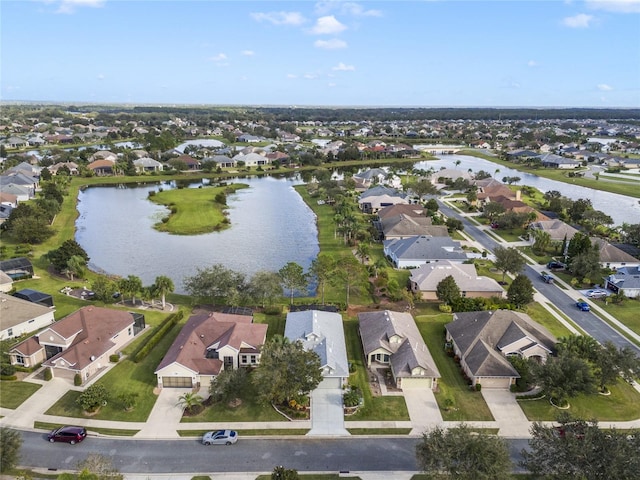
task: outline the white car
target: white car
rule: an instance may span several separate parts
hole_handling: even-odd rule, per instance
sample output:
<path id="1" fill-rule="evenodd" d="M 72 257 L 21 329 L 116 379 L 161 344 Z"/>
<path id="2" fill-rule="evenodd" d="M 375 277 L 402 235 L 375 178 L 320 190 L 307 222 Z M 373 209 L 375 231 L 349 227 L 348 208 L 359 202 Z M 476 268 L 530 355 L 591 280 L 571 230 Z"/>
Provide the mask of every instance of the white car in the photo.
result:
<path id="1" fill-rule="evenodd" d="M 600 289 L 596 289 L 594 290 L 588 290 L 585 295 L 588 297 L 593 298 L 603 298 L 607 296 L 608 296 L 608 292 L 605 290 Z"/>
<path id="2" fill-rule="evenodd" d="M 203 435 L 202 442 L 205 445 L 212 445 L 216 444 L 227 445 L 235 444 L 237 442 L 238 438 L 237 432 L 232 430 L 220 430 L 208 432 Z"/>

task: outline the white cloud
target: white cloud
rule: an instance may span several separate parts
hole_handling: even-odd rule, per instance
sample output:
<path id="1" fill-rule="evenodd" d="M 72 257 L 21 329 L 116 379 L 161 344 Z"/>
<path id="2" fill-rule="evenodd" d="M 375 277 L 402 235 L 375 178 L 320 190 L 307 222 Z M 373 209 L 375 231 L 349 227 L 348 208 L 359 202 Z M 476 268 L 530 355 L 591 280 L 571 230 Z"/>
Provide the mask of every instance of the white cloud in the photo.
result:
<path id="1" fill-rule="evenodd" d="M 337 11 L 344 15 L 360 16 L 381 17 L 383 13 L 379 10 L 369 9 L 368 10 L 358 3 L 352 2 L 344 2 L 340 0 L 330 0 L 328 1 L 318 2 L 315 6 L 315 12 L 319 15 L 325 15 L 332 11 Z"/>
<path id="2" fill-rule="evenodd" d="M 640 13 L 640 0 L 586 0 L 586 4 L 588 8 L 596 10 L 601 10 L 620 13 Z"/>
<path id="3" fill-rule="evenodd" d="M 218 53 L 218 54 L 211 57 L 210 56 L 208 60 L 215 62 L 222 62 L 226 60 L 227 60 L 227 58 L 226 54 L 222 53 Z"/>
<path id="4" fill-rule="evenodd" d="M 71 14 L 75 12 L 77 7 L 91 7 L 95 8 L 103 6 L 106 0 L 62 0 L 56 12 L 57 13 L 67 14 Z"/>
<path id="5" fill-rule="evenodd" d="M 347 65 L 342 62 L 341 62 L 336 66 L 332 67 L 332 70 L 337 71 L 355 71 L 355 67 L 352 65 Z"/>
<path id="6" fill-rule="evenodd" d="M 251 56 L 255 55 L 255 52 L 251 50 L 244 50 L 240 53 L 244 56 Z"/>
<path id="7" fill-rule="evenodd" d="M 328 49 L 329 50 L 342 49 L 347 47 L 347 43 L 345 41 L 338 39 L 332 39 L 328 40 L 318 40 L 313 43 L 316 48 Z"/>
<path id="8" fill-rule="evenodd" d="M 607 84 L 598 84 L 597 86 L 598 90 L 603 91 L 612 91 L 613 89 L 614 88 Z"/>
<path id="9" fill-rule="evenodd" d="M 330 35 L 338 33 L 344 31 L 347 27 L 336 19 L 333 15 L 318 18 L 315 24 L 311 30 L 311 33 L 321 35 Z"/>
<path id="10" fill-rule="evenodd" d="M 539 65 L 540 64 L 536 61 L 534 60 L 530 60 L 527 62 L 527 66 L 532 67 L 538 67 Z"/>
<path id="11" fill-rule="evenodd" d="M 306 20 L 302 14 L 298 12 L 289 12 L 282 11 L 278 12 L 269 12 L 265 13 L 259 12 L 250 14 L 253 19 L 259 22 L 267 22 L 276 25 L 288 25 L 299 26 L 306 22 Z"/>
<path id="12" fill-rule="evenodd" d="M 305 74 L 304 73 L 303 78 L 308 79 L 313 79 L 317 78 L 317 75 L 315 74 Z"/>
<path id="13" fill-rule="evenodd" d="M 295 74 L 293 74 L 289 73 L 288 75 L 287 73 L 287 78 L 293 79 L 299 77 Z"/>
<path id="14" fill-rule="evenodd" d="M 333 82 L 329 83 L 328 82 L 328 87 L 332 88 L 337 86 L 337 84 Z"/>
<path id="15" fill-rule="evenodd" d="M 567 17 L 563 19 L 562 24 L 570 28 L 588 28 L 595 19 L 592 15 L 582 14 L 578 14 L 572 17 Z"/>
<path id="16" fill-rule="evenodd" d="M 103 80 L 105 77 L 105 75 L 101 73 L 97 75 L 97 79 L 99 80 Z"/>

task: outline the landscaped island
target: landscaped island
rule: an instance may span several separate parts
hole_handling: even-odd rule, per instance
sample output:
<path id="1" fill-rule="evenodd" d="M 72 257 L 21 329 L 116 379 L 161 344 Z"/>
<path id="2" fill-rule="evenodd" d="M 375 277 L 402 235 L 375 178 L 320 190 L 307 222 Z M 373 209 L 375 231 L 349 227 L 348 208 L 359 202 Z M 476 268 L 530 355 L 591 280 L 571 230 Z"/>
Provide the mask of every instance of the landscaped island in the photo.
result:
<path id="1" fill-rule="evenodd" d="M 223 186 L 176 189 L 150 193 L 149 199 L 156 203 L 167 206 L 170 210 L 170 214 L 154 226 L 157 230 L 180 235 L 195 235 L 219 231 L 231 225 L 224 211 L 227 207 L 226 200 L 227 195 L 243 188 L 249 188 L 246 184 L 233 183 Z"/>

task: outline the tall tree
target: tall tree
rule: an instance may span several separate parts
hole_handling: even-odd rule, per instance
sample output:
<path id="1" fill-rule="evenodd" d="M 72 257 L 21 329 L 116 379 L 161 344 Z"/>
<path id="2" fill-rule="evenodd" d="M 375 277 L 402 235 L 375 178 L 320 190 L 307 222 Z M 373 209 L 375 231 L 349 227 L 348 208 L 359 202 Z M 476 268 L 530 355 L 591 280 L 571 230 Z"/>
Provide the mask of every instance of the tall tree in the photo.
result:
<path id="1" fill-rule="evenodd" d="M 321 299 L 323 306 L 325 303 L 325 288 L 335 268 L 336 263 L 333 257 L 325 253 L 320 253 L 312 262 L 310 268 L 310 274 L 316 279 L 317 287 L 321 294 Z"/>
<path id="2" fill-rule="evenodd" d="M 45 255 L 54 268 L 60 272 L 66 268 L 70 259 L 75 256 L 79 256 L 84 260 L 85 264 L 89 261 L 89 257 L 85 250 L 80 245 L 77 241 L 70 239 L 64 241 L 58 248 L 50 251 Z"/>
<path id="3" fill-rule="evenodd" d="M 142 280 L 138 277 L 134 275 L 130 275 L 125 278 L 121 278 L 118 282 L 118 287 L 123 298 L 127 296 L 131 297 L 133 305 L 137 304 L 136 303 L 136 298 L 140 293 L 143 287 Z"/>
<path id="4" fill-rule="evenodd" d="M 154 283 L 154 288 L 157 293 L 161 296 L 162 306 L 164 310 L 166 303 L 165 301 L 166 295 L 173 292 L 175 288 L 173 282 L 169 277 L 165 276 L 157 276 Z"/>
<path id="5" fill-rule="evenodd" d="M 253 301 L 259 304 L 264 308 L 268 304 L 272 304 L 276 298 L 280 298 L 282 295 L 282 289 L 280 276 L 274 272 L 262 270 L 255 273 L 251 278 L 247 286 L 248 292 Z"/>
<path id="6" fill-rule="evenodd" d="M 353 289 L 357 288 L 364 283 L 364 275 L 366 274 L 366 270 L 362 264 L 352 255 L 347 255 L 339 258 L 336 262 L 336 268 L 332 278 L 335 285 L 340 285 L 344 286 L 346 293 L 346 305 L 349 306 L 350 295 Z"/>
<path id="7" fill-rule="evenodd" d="M 439 282 L 436 288 L 436 295 L 439 300 L 443 302 L 447 305 L 453 305 L 460 297 L 460 290 L 453 276 L 449 275 Z"/>
<path id="8" fill-rule="evenodd" d="M 20 452 L 23 441 L 20 431 L 10 429 L 6 427 L 0 427 L 0 472 L 5 472 L 14 468 L 20 459 Z"/>
<path id="9" fill-rule="evenodd" d="M 187 277 L 183 280 L 184 287 L 189 294 L 196 297 L 203 297 L 211 299 L 212 303 L 219 301 L 226 302 L 228 298 L 237 298 L 238 293 L 246 289 L 244 274 L 231 270 L 221 264 L 216 264 L 205 268 L 198 268 L 195 275 Z"/>
<path id="10" fill-rule="evenodd" d="M 322 379 L 321 364 L 320 358 L 314 351 L 305 349 L 300 341 L 291 342 L 284 337 L 276 335 L 263 346 L 259 365 L 253 373 L 252 379 L 261 401 L 266 403 L 281 404 L 293 399 L 298 400 L 304 395 L 315 389 Z"/>
<path id="11" fill-rule="evenodd" d="M 495 267 L 503 272 L 503 284 L 507 273 L 515 274 L 521 271 L 525 264 L 525 259 L 515 247 L 509 247 L 507 248 L 499 246 L 494 249 L 495 261 Z"/>
<path id="12" fill-rule="evenodd" d="M 69 275 L 72 282 L 74 281 L 74 276 L 80 278 L 84 277 L 86 270 L 86 261 L 82 256 L 78 255 L 74 255 L 67 261 L 67 265 L 65 271 Z"/>
<path id="13" fill-rule="evenodd" d="M 534 289 L 531 280 L 526 275 L 520 274 L 515 277 L 515 278 L 509 287 L 507 293 L 507 299 L 517 307 L 515 308 L 519 308 L 533 301 L 534 293 Z"/>
<path id="14" fill-rule="evenodd" d="M 544 364 L 537 366 L 534 374 L 537 380 L 538 385 L 546 392 L 554 403 L 561 406 L 565 404 L 569 398 L 581 393 L 595 393 L 595 381 L 591 367 L 585 360 L 578 357 L 563 354 L 556 357 L 548 358 Z"/>
<path id="15" fill-rule="evenodd" d="M 472 432 L 468 426 L 462 424 L 453 428 L 445 429 L 438 427 L 424 433 L 422 439 L 416 446 L 416 455 L 419 467 L 432 478 L 448 478 L 462 480 L 490 479 L 503 480 L 510 479 L 513 467 L 506 442 L 502 438 L 492 435 Z"/>
<path id="16" fill-rule="evenodd" d="M 308 281 L 303 269 L 300 265 L 294 262 L 289 262 L 277 272 L 280 277 L 282 286 L 290 291 L 290 303 L 293 304 L 294 291 L 304 289 L 308 286 Z"/>

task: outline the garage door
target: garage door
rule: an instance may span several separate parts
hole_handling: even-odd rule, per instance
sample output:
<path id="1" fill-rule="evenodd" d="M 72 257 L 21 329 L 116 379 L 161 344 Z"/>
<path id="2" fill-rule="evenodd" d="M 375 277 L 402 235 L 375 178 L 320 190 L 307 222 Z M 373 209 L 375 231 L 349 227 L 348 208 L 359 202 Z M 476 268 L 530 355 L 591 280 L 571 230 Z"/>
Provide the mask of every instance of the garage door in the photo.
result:
<path id="1" fill-rule="evenodd" d="M 482 389 L 488 388 L 489 389 L 509 389 L 510 383 L 510 378 L 492 378 L 484 377 L 477 380 L 482 385 Z"/>
<path id="2" fill-rule="evenodd" d="M 192 377 L 162 377 L 162 381 L 163 387 L 170 388 L 192 388 Z"/>
<path id="3" fill-rule="evenodd" d="M 341 389 L 341 379 L 339 378 L 324 378 L 320 383 L 317 388 L 322 389 Z"/>
<path id="4" fill-rule="evenodd" d="M 432 378 L 401 378 L 401 390 L 414 389 L 430 389 L 432 384 Z"/>

